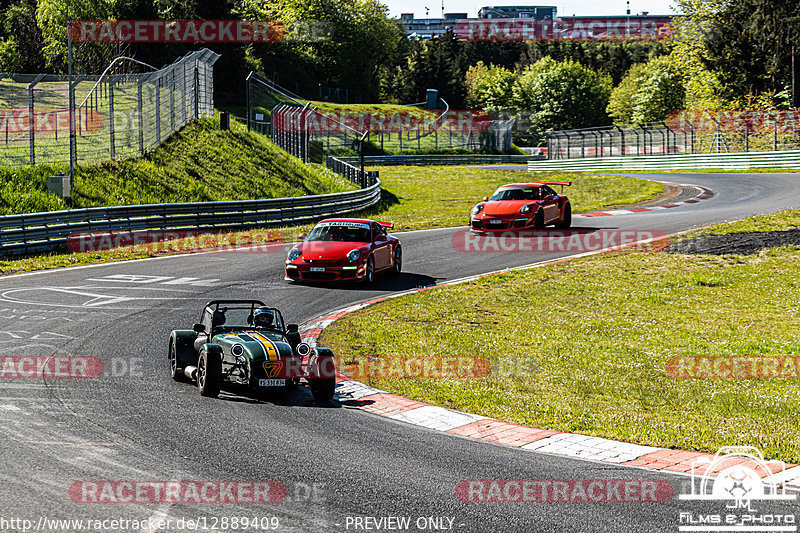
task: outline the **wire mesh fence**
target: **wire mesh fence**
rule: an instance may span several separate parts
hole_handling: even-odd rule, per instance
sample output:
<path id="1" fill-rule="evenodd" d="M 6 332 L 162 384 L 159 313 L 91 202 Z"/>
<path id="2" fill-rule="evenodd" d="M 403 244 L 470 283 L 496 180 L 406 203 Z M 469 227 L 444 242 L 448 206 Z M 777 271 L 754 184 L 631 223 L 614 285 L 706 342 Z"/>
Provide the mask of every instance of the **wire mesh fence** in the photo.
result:
<path id="1" fill-rule="evenodd" d="M 800 149 L 800 111 L 783 111 L 728 112 L 704 111 L 678 111 L 664 121 L 629 125 L 546 132 L 549 159 L 565 159 L 654 155 L 783 151 Z"/>
<path id="2" fill-rule="evenodd" d="M 206 48 L 188 54 L 162 69 L 144 73 L 121 73 L 119 64 L 102 75 L 78 75 L 73 78 L 72 86 L 74 107 L 74 148 L 70 151 L 70 85 L 67 77 L 57 75 L 0 73 L 0 168 L 44 163 L 57 164 L 76 163 L 90 163 L 138 156 L 155 147 L 193 118 L 213 116 L 213 66 L 219 56 Z"/>
<path id="3" fill-rule="evenodd" d="M 452 110 L 448 108 L 431 110 L 412 106 L 380 106 L 364 105 L 332 107 L 318 106 L 251 73 L 247 80 L 247 121 L 249 129 L 270 135 L 280 145 L 287 143 L 290 137 L 297 137 L 299 142 L 313 143 L 308 154 L 331 155 L 351 154 L 357 147 L 353 141 L 361 141 L 375 152 L 390 153 L 417 152 L 434 152 L 452 150 L 483 151 L 507 151 L 511 148 L 514 119 L 498 120 L 481 111 Z"/>

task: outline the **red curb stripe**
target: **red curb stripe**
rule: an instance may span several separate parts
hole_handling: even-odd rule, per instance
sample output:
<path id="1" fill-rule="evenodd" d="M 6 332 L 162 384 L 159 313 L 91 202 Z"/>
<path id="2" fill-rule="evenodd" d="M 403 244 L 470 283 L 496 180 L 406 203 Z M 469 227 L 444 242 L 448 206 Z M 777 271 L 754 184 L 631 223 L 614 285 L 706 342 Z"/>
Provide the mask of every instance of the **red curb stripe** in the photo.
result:
<path id="1" fill-rule="evenodd" d="M 559 433 L 559 432 L 528 427 L 492 419 L 476 421 L 466 425 L 451 429 L 446 432 L 467 437 L 506 445 L 514 447 L 520 447 Z"/>
<path id="2" fill-rule="evenodd" d="M 628 210 L 632 212 L 647 212 L 652 210 L 648 208 L 632 208 Z"/>
<path id="3" fill-rule="evenodd" d="M 323 330 L 323 328 L 318 327 L 303 333 L 304 336 L 308 338 L 309 337 L 315 339 L 317 339 Z"/>
<path id="4" fill-rule="evenodd" d="M 583 216 L 590 217 L 610 216 L 613 216 L 609 213 L 599 212 L 595 212 L 593 213 L 583 214 Z"/>
<path id="5" fill-rule="evenodd" d="M 389 417 L 421 407 L 430 405 L 387 393 L 379 393 L 363 397 L 357 400 L 352 400 L 341 402 L 348 405 L 358 409 L 382 416 Z"/>

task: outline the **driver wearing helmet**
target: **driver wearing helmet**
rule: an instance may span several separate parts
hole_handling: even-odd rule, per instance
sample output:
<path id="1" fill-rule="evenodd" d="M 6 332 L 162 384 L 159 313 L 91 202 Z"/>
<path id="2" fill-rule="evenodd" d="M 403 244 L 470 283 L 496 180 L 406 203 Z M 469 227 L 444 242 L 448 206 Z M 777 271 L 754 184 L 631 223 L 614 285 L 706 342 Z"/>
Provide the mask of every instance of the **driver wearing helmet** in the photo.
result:
<path id="1" fill-rule="evenodd" d="M 256 309 L 253 316 L 253 325 L 258 329 L 271 329 L 273 325 L 274 318 L 272 310 L 266 307 L 261 307 Z"/>

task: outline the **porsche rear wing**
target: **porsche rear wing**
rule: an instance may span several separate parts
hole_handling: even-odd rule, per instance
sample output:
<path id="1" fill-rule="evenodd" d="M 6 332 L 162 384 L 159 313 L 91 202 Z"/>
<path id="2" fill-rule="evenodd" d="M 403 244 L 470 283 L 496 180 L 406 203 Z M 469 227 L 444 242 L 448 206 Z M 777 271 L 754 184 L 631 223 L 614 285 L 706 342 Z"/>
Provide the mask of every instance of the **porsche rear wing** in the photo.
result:
<path id="1" fill-rule="evenodd" d="M 384 222 L 378 221 L 378 225 L 379 224 L 385 228 L 388 229 L 393 229 L 394 225 L 393 222 Z"/>
<path id="2" fill-rule="evenodd" d="M 560 185 L 561 187 L 561 192 L 563 195 L 563 187 L 566 186 L 571 186 L 571 181 L 567 181 L 569 182 L 542 182 L 543 184 L 550 185 Z"/>

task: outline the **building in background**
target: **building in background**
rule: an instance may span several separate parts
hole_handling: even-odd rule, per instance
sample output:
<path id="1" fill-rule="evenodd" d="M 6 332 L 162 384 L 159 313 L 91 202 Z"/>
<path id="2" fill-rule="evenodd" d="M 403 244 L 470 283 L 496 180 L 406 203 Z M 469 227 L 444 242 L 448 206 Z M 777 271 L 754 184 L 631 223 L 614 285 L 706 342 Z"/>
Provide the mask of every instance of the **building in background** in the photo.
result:
<path id="1" fill-rule="evenodd" d="M 545 19 L 552 19 L 556 18 L 556 7 L 552 6 L 488 6 L 481 8 L 478 12 L 478 18 L 484 19 L 503 18 L 522 18 Z"/>
<path id="2" fill-rule="evenodd" d="M 425 40 L 443 35 L 450 29 L 460 40 L 498 41 L 543 40 L 654 40 L 666 38 L 671 34 L 671 18 L 676 15 L 650 15 L 647 11 L 634 15 L 606 16 L 580 16 L 558 17 L 556 6 L 486 6 L 479 9 L 477 18 L 467 18 L 467 13 L 445 13 L 443 18 L 416 18 L 413 13 L 401 14 L 400 21 L 409 39 Z"/>

